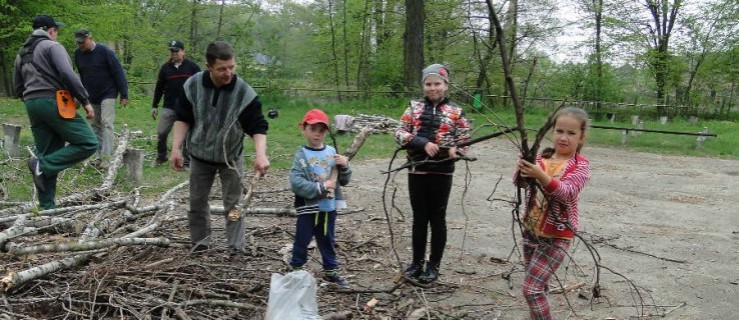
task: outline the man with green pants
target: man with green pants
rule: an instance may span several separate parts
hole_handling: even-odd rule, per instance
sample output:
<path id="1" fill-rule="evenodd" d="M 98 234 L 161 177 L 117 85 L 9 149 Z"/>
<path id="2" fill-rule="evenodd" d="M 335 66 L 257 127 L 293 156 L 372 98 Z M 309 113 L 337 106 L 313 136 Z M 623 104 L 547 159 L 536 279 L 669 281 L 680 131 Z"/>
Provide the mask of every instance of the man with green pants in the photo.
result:
<path id="1" fill-rule="evenodd" d="M 33 31 L 20 50 L 15 60 L 14 79 L 15 95 L 23 100 L 28 114 L 36 147 L 36 156 L 27 161 L 37 190 L 40 206 L 44 209 L 55 208 L 56 180 L 59 172 L 87 158 L 97 150 L 98 145 L 96 137 L 87 123 L 75 110 L 62 107 L 74 97 L 83 105 L 88 119 L 94 118 L 94 114 L 87 92 L 72 68 L 69 55 L 64 47 L 56 41 L 59 27 L 65 25 L 46 15 L 38 15 L 33 20 Z"/>

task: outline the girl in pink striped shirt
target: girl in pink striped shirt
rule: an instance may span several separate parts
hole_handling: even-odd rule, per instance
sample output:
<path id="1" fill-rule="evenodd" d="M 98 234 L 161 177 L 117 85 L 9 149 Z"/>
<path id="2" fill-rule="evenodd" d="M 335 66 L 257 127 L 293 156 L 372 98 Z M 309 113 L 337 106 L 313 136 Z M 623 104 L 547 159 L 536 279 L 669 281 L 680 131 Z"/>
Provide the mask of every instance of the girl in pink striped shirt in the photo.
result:
<path id="1" fill-rule="evenodd" d="M 564 259 L 578 227 L 578 205 L 579 195 L 590 177 L 589 161 L 580 154 L 588 127 L 588 115 L 584 110 L 577 108 L 564 108 L 555 115 L 552 139 L 555 148 L 547 148 L 536 158 L 536 165 L 522 159 L 518 161 L 515 176 L 515 183 L 521 187 L 527 187 L 526 208 L 523 220 L 523 248 L 525 275 L 523 286 L 523 294 L 530 308 L 531 319 L 552 319 L 547 297 L 548 283 Z M 526 178 L 534 179 L 541 185 L 543 192 L 529 187 L 526 182 Z"/>

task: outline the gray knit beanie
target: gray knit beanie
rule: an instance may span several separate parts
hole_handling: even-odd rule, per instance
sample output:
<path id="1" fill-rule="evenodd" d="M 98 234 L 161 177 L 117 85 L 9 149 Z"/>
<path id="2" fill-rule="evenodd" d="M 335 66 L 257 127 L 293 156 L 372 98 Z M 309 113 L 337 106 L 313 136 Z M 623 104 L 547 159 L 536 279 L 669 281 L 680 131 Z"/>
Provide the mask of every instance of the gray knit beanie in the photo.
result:
<path id="1" fill-rule="evenodd" d="M 425 82 L 426 78 L 430 76 L 436 76 L 442 79 L 447 83 L 449 83 L 449 78 L 448 80 L 449 74 L 448 69 L 444 66 L 440 64 L 432 64 L 425 68 L 422 72 L 422 82 Z"/>

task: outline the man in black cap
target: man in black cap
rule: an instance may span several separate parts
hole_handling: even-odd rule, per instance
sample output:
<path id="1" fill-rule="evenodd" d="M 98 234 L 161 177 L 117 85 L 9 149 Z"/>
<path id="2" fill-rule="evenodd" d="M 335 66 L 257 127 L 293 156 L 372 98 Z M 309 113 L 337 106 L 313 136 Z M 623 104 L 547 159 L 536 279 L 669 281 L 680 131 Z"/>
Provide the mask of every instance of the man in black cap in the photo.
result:
<path id="1" fill-rule="evenodd" d="M 87 158 L 97 150 L 97 141 L 87 122 L 78 115 L 71 103 L 72 98 L 76 98 L 83 106 L 89 120 L 95 116 L 87 92 L 73 70 L 66 49 L 56 41 L 59 27 L 65 25 L 46 15 L 38 15 L 33 20 L 33 31 L 20 50 L 15 60 L 14 77 L 15 96 L 22 99 L 26 107 L 36 147 L 36 156 L 29 159 L 28 163 L 38 194 L 40 206 L 45 209 L 55 208 L 56 180 L 59 172 Z M 69 108 L 59 108 L 59 104 Z"/>
<path id="2" fill-rule="evenodd" d="M 82 82 L 90 94 L 90 100 L 95 111 L 95 116 L 92 125 L 99 142 L 98 156 L 100 161 L 100 168 L 106 169 L 110 159 L 113 147 L 114 133 L 114 126 L 116 98 L 120 95 L 121 104 L 125 107 L 128 103 L 128 89 L 124 71 L 114 52 L 107 46 L 93 41 L 90 30 L 82 29 L 75 32 L 75 40 L 79 46 L 75 53 L 74 60 Z"/>
<path id="3" fill-rule="evenodd" d="M 183 85 L 188 78 L 201 71 L 197 64 L 185 58 L 185 50 L 183 42 L 175 40 L 168 42 L 168 46 L 170 53 L 170 60 L 161 66 L 157 79 L 151 113 L 153 119 L 159 118 L 157 129 L 157 157 L 155 161 L 157 165 L 168 161 L 167 139 L 170 132 L 176 119 L 176 113 L 174 109 L 175 102 L 182 92 Z M 183 150 L 184 164 L 185 167 L 189 167 L 190 158 L 186 148 Z M 164 94 L 164 101 L 161 115 L 158 111 L 158 105 L 162 97 Z"/>

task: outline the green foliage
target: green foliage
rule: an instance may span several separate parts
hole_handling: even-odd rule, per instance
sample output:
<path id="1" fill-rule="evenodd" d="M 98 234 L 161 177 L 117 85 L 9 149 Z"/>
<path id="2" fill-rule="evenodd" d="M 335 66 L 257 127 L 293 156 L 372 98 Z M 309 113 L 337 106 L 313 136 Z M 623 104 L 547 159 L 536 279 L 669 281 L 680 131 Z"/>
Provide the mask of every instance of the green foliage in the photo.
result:
<path id="1" fill-rule="evenodd" d="M 12 1 L 0 0 L 0 91 L 9 92 L 12 78 L 12 62 L 18 49 L 30 32 L 30 21 L 37 12 L 50 14 L 67 24 L 60 32 L 59 41 L 72 53 L 76 47 L 72 34 L 76 28 L 89 28 L 96 40 L 114 47 L 126 70 L 132 95 L 150 96 L 159 66 L 168 59 L 167 42 L 175 38 L 185 43 L 187 56 L 204 68 L 204 50 L 209 42 L 219 39 L 231 42 L 237 54 L 237 72 L 253 84 L 267 86 L 277 94 L 288 88 L 352 89 L 392 91 L 404 91 L 403 56 L 403 37 L 405 25 L 404 1 L 398 0 L 233 1 L 156 0 L 142 2 L 119 0 L 74 1 L 70 0 Z M 603 78 L 598 78 L 592 60 L 562 62 L 547 58 L 557 48 L 552 39 L 565 30 L 552 12 L 558 5 L 555 1 L 519 2 L 516 49 L 511 59 L 514 80 L 521 91 L 535 57 L 539 61 L 528 84 L 527 97 L 546 98 L 562 98 L 634 103 L 655 103 L 657 86 L 648 76 L 648 66 L 664 66 L 664 83 L 668 97 L 678 88 L 684 88 L 689 55 L 672 49 L 644 51 L 649 38 L 633 26 L 648 22 L 638 15 L 643 9 L 624 5 L 625 14 L 614 14 L 616 3 L 604 3 L 604 61 Z M 454 85 L 469 91 L 498 95 L 506 93 L 497 44 L 490 43 L 487 5 L 483 2 L 455 0 L 426 1 L 425 64 L 440 62 L 450 67 Z M 731 29 L 736 19 L 733 3 L 727 0 L 712 0 L 701 6 L 709 17 L 715 17 L 717 35 L 701 42 L 698 35 L 706 34 L 711 20 L 694 15 L 679 23 L 696 25 L 695 40 L 708 48 L 703 65 L 697 72 L 690 104 L 731 111 L 737 96 L 734 92 L 736 73 L 736 34 Z M 504 24 L 508 22 L 508 6 L 495 7 Z M 676 32 L 670 39 L 672 44 L 687 36 Z M 514 30 L 513 26 L 504 25 L 505 30 Z M 483 67 L 487 74 L 480 78 Z"/>

